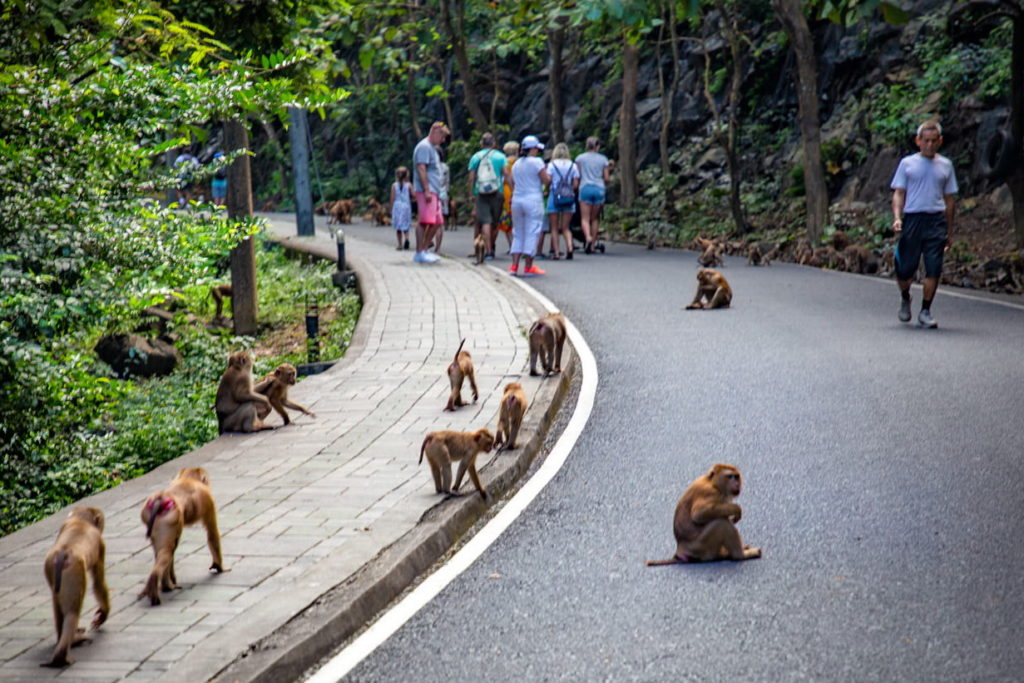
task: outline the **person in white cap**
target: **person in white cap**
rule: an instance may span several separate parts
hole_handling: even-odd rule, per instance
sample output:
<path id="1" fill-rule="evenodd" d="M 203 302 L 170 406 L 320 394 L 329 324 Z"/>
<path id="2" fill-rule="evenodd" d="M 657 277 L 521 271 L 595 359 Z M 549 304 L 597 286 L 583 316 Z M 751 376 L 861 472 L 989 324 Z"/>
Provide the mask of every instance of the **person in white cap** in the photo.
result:
<path id="1" fill-rule="evenodd" d="M 525 255 L 525 268 L 523 272 L 525 276 L 542 275 L 546 272 L 535 266 L 533 262 L 544 219 L 544 188 L 550 184 L 551 178 L 539 153 L 545 148 L 536 136 L 528 135 L 523 139 L 521 147 L 523 155 L 513 166 L 511 175 L 512 193 L 511 207 L 512 211 L 512 242 L 511 253 L 513 262 L 509 269 L 510 275 L 518 275 L 520 260 Z"/>

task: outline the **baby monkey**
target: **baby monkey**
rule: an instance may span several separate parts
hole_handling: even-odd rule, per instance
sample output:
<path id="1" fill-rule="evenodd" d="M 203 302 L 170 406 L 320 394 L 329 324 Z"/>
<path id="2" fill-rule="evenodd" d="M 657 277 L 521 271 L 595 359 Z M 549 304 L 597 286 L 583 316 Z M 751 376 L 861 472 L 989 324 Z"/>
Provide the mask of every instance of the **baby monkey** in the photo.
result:
<path id="1" fill-rule="evenodd" d="M 506 385 L 500 405 L 495 446 L 500 450 L 515 449 L 517 437 L 528 405 L 525 393 L 521 385 L 516 382 L 511 382 Z"/>
<path id="2" fill-rule="evenodd" d="M 105 547 L 102 537 L 105 516 L 98 508 L 78 507 L 73 510 L 61 527 L 57 539 L 45 558 L 44 572 L 52 593 L 52 604 L 58 642 L 50 661 L 40 666 L 61 667 L 74 662 L 69 654 L 70 647 L 91 641 L 78 626 L 87 584 L 86 572 L 92 574 L 93 592 L 98 606 L 91 626 L 95 629 L 105 622 L 110 612 L 110 601 L 104 573 Z"/>
<path id="3" fill-rule="evenodd" d="M 296 383 L 297 372 L 295 367 L 287 363 L 282 363 L 274 371 L 255 386 L 254 391 L 267 397 L 269 403 L 269 407 L 257 405 L 257 417 L 262 420 L 270 413 L 270 406 L 281 416 L 285 425 L 289 425 L 291 421 L 285 408 L 286 407 L 298 410 L 311 417 L 316 417 L 312 411 L 300 404 L 288 400 L 288 389 Z"/>
<path id="4" fill-rule="evenodd" d="M 701 268 L 697 273 L 698 286 L 693 300 L 685 309 L 711 309 L 729 307 L 732 297 L 732 291 L 726 279 L 716 270 L 709 268 Z M 706 302 L 701 301 L 706 298 Z"/>

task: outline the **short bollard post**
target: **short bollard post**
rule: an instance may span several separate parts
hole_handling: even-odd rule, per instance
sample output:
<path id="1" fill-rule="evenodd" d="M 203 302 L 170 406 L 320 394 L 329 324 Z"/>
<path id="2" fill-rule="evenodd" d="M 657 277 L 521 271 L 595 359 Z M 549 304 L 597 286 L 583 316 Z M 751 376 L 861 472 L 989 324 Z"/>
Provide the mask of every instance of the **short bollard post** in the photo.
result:
<path id="1" fill-rule="evenodd" d="M 319 319 L 318 300 L 314 297 L 311 304 L 309 295 L 307 296 L 305 317 L 307 336 L 307 363 L 315 363 L 319 361 L 320 355 L 318 335 L 319 333 Z"/>
<path id="2" fill-rule="evenodd" d="M 337 271 L 332 276 L 332 281 L 335 286 L 343 288 L 349 287 L 355 284 L 355 273 L 346 269 L 346 256 L 344 231 L 340 228 L 336 230 L 335 237 L 337 249 Z"/>

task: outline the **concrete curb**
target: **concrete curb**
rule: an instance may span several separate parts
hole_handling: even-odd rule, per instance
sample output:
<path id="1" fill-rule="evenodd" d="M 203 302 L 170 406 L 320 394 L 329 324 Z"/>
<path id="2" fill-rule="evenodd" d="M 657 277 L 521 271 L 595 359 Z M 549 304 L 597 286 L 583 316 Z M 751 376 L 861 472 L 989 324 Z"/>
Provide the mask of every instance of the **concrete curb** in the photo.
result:
<path id="1" fill-rule="evenodd" d="M 446 500 L 427 510 L 414 528 L 379 553 L 377 557 L 340 583 L 331 588 L 275 632 L 250 645 L 249 649 L 209 680 L 264 682 L 286 680 L 315 664 L 368 623 L 446 553 L 467 530 L 487 512 L 489 505 L 474 494 Z M 521 434 L 530 437 L 508 458 L 508 451 L 493 455 L 481 470 L 481 477 L 493 502 L 512 490 L 537 457 L 567 394 L 580 363 L 570 343 L 568 360 L 557 382 L 544 383 L 543 400 L 548 404 L 543 412 L 527 411 Z M 287 248 L 335 261 L 338 256 L 330 250 L 297 237 L 279 240 Z M 363 302 L 361 324 L 375 305 L 372 291 L 360 274 L 364 269 L 358 258 L 345 257 L 356 273 Z M 366 344 L 366 335 L 358 324 L 350 348 Z M 513 295 L 523 297 L 522 291 L 503 283 Z"/>

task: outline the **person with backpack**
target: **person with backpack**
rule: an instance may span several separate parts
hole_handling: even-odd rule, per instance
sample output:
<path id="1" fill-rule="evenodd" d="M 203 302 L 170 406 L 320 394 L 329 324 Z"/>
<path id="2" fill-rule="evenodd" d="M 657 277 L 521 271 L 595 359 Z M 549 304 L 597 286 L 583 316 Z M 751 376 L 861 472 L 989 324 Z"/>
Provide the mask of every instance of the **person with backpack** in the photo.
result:
<path id="1" fill-rule="evenodd" d="M 558 143 L 554 148 L 551 161 L 547 164 L 547 170 L 551 180 L 550 190 L 548 195 L 547 210 L 550 225 L 552 258 L 556 260 L 560 259 L 559 246 L 559 236 L 564 237 L 566 244 L 566 260 L 573 259 L 573 247 L 570 226 L 572 216 L 575 212 L 576 194 L 580 179 L 580 171 L 576 164 L 572 161 L 568 147 L 565 143 Z"/>
<path id="2" fill-rule="evenodd" d="M 468 179 L 471 196 L 475 197 L 473 209 L 474 238 L 482 232 L 489 250 L 484 258 L 494 259 L 492 229 L 496 228 L 501 219 L 504 202 L 504 187 L 508 172 L 507 158 L 503 152 L 497 149 L 496 140 L 492 133 L 486 131 L 481 138 L 481 149 L 472 156 L 468 165 Z"/>
<path id="3" fill-rule="evenodd" d="M 211 182 L 212 198 L 214 205 L 219 206 L 226 206 L 227 184 L 227 167 L 224 163 L 224 155 L 220 150 L 213 154 L 212 163 L 216 165 L 214 176 Z"/>

